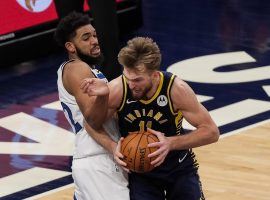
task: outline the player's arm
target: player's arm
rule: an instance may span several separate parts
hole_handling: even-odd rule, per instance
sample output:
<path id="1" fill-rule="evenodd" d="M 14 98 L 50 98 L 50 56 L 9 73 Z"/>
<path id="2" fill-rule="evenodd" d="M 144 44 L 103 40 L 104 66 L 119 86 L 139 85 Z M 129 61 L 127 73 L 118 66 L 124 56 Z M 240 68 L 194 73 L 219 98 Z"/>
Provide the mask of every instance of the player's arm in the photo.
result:
<path id="1" fill-rule="evenodd" d="M 206 109 L 201 103 L 199 103 L 193 90 L 185 82 L 178 78 L 176 78 L 171 91 L 171 96 L 174 108 L 177 111 L 181 111 L 185 120 L 195 127 L 196 129 L 185 135 L 175 136 L 170 138 L 170 150 L 176 150 L 187 149 L 209 144 L 217 141 L 219 137 L 219 131 L 215 123 Z"/>
<path id="2" fill-rule="evenodd" d="M 99 129 L 98 131 L 92 128 L 88 123 L 84 122 L 84 125 L 87 132 L 96 142 L 102 146 L 109 152 L 112 154 L 114 154 L 115 151 L 117 146 L 117 142 L 113 141 L 108 134 L 104 129 L 104 128 Z"/>
<path id="3" fill-rule="evenodd" d="M 108 86 L 110 91 L 108 105 L 109 110 L 108 113 L 108 117 L 109 117 L 115 114 L 118 108 L 119 108 L 122 101 L 123 95 L 123 89 L 122 80 L 122 76 L 119 76 L 108 83 Z"/>
<path id="4" fill-rule="evenodd" d="M 123 95 L 123 92 L 122 79 L 120 75 L 119 77 L 114 79 L 108 83 L 108 87 L 110 92 L 109 95 L 108 106 L 107 119 L 114 115 L 119 107 L 121 103 Z M 96 89 L 96 87 L 97 86 L 88 84 L 92 79 L 93 78 L 87 78 L 83 80 L 82 80 L 80 84 L 81 85 L 80 87 L 83 93 L 88 95 L 90 94 L 92 89 Z"/>
<path id="5" fill-rule="evenodd" d="M 81 111 L 86 121 L 93 127 L 99 129 L 106 118 L 108 108 L 108 104 L 109 90 L 107 84 L 103 80 L 97 79 L 93 79 L 92 86 L 93 84 L 96 86 L 96 90 L 92 91 L 92 95 L 89 95 L 83 92 L 81 88 L 81 82 L 86 78 L 94 78 L 94 77 L 89 67 L 86 63 L 78 61 L 74 61 L 67 64 L 64 69 L 63 78 L 63 82 L 66 89 L 70 94 L 74 96 Z"/>
<path id="6" fill-rule="evenodd" d="M 171 90 L 171 97 L 173 105 L 175 112 L 180 111 L 182 112 L 184 118 L 192 125 L 197 128 L 189 133 L 184 135 L 180 135 L 169 137 L 165 137 L 164 134 L 158 131 L 150 129 L 148 131 L 154 134 L 159 138 L 160 142 L 153 143 L 148 145 L 150 147 L 158 147 L 159 149 L 148 156 L 150 157 L 159 156 L 150 163 L 156 166 L 161 164 L 165 159 L 169 151 L 187 149 L 209 144 L 217 141 L 219 137 L 219 131 L 216 125 L 208 112 L 203 105 L 199 103 L 193 90 L 183 81 L 176 77 Z"/>
<path id="7" fill-rule="evenodd" d="M 114 158 L 116 162 L 124 168 L 124 170 L 129 171 L 125 168 L 126 164 L 126 163 L 121 160 L 123 156 L 120 152 L 122 137 L 117 143 L 110 138 L 108 134 L 104 129 L 100 129 L 98 130 L 94 129 L 87 124 L 86 124 L 85 128 L 88 133 L 93 139 L 107 150 L 114 155 Z M 123 93 L 123 89 L 122 80 L 121 76 L 109 82 L 108 85 L 110 92 L 109 96 L 108 109 L 107 118 L 111 118 L 116 112 L 118 108 L 119 108 L 122 101 Z M 84 88 L 83 92 L 87 93 L 88 89 Z"/>
<path id="8" fill-rule="evenodd" d="M 119 77 L 111 81 L 108 86 L 109 86 L 110 92 L 109 99 L 109 103 L 108 107 L 109 107 L 108 115 L 110 115 L 115 114 L 117 110 L 121 105 L 124 93 L 123 92 L 122 76 L 119 76 Z M 127 164 L 121 160 L 124 158 L 120 151 L 121 147 L 121 144 L 124 138 L 122 137 L 121 137 L 117 144 L 115 151 L 113 152 L 114 160 L 127 172 L 129 172 L 130 171 L 126 168 Z"/>

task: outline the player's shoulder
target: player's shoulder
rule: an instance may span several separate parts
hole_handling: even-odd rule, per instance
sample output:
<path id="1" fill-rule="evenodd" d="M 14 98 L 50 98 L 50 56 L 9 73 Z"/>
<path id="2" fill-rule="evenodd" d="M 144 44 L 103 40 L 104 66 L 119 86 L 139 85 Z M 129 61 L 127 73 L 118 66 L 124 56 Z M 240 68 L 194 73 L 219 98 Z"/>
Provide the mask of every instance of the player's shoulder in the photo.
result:
<path id="1" fill-rule="evenodd" d="M 185 89 L 188 85 L 185 81 L 178 77 L 179 76 L 173 75 L 175 76 L 174 81 L 172 87 L 174 88 L 181 89 Z"/>
<path id="2" fill-rule="evenodd" d="M 108 85 L 110 89 L 111 92 L 114 93 L 118 93 L 121 89 L 122 91 L 122 76 L 120 76 L 110 81 Z"/>
<path id="3" fill-rule="evenodd" d="M 171 92 L 171 96 L 173 99 L 177 99 L 181 97 L 183 99 L 185 97 L 187 97 L 191 95 L 192 93 L 192 96 L 194 92 L 187 82 L 186 82 L 180 78 L 179 77 L 175 77 L 174 81 L 172 85 Z"/>
<path id="4" fill-rule="evenodd" d="M 72 62 L 68 62 L 66 65 L 66 67 L 70 68 L 72 70 L 85 69 L 89 69 L 90 71 L 90 66 L 86 63 L 78 59 L 73 60 Z"/>
<path id="5" fill-rule="evenodd" d="M 91 67 L 86 63 L 80 60 L 76 59 L 76 60 L 71 61 L 73 62 L 68 62 L 65 67 L 65 74 L 66 72 L 68 76 L 81 75 L 85 76 L 86 75 L 88 76 L 92 74 L 91 71 Z"/>
<path id="6" fill-rule="evenodd" d="M 122 76 L 120 76 L 110 81 L 108 85 L 110 90 L 109 100 L 109 104 L 110 108 L 118 108 L 120 105 L 123 95 L 123 89 L 122 80 Z"/>
<path id="7" fill-rule="evenodd" d="M 109 84 L 114 85 L 120 85 L 122 82 L 122 75 L 121 75 L 117 77 L 112 80 L 111 80 Z"/>

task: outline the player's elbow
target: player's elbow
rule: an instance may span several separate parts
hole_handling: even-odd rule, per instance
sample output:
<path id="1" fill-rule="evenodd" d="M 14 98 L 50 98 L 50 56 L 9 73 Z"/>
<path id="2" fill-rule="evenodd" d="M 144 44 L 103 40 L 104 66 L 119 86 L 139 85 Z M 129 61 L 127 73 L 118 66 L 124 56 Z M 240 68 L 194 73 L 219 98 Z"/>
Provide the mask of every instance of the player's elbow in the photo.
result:
<path id="1" fill-rule="evenodd" d="M 218 141 L 220 134 L 218 127 L 215 125 L 213 125 L 210 129 L 209 134 L 211 144 L 212 143 L 214 143 Z"/>

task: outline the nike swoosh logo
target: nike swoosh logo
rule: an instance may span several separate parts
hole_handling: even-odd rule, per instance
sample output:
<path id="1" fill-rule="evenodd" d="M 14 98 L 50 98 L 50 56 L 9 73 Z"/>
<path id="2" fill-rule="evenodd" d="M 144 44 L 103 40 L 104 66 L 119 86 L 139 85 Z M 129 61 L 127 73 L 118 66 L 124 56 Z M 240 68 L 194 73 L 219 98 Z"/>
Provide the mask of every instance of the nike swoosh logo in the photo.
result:
<path id="1" fill-rule="evenodd" d="M 179 158 L 179 163 L 183 162 L 183 161 L 186 157 L 188 153 L 187 153 L 181 158 L 183 159 Z"/>
<path id="2" fill-rule="evenodd" d="M 138 101 L 135 101 L 127 99 L 126 103 L 128 104 L 133 103 Z"/>

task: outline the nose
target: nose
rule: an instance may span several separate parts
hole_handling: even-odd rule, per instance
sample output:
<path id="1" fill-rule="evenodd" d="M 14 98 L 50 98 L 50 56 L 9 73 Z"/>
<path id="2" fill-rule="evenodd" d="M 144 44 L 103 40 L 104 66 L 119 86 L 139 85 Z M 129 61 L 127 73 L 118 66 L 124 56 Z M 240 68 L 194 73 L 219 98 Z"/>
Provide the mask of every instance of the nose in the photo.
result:
<path id="1" fill-rule="evenodd" d="M 135 85 L 132 81 L 128 81 L 128 85 L 131 90 L 133 90 L 135 87 Z"/>
<path id="2" fill-rule="evenodd" d="M 93 45 L 97 45 L 98 43 L 98 38 L 96 37 L 91 37 L 90 43 Z"/>

